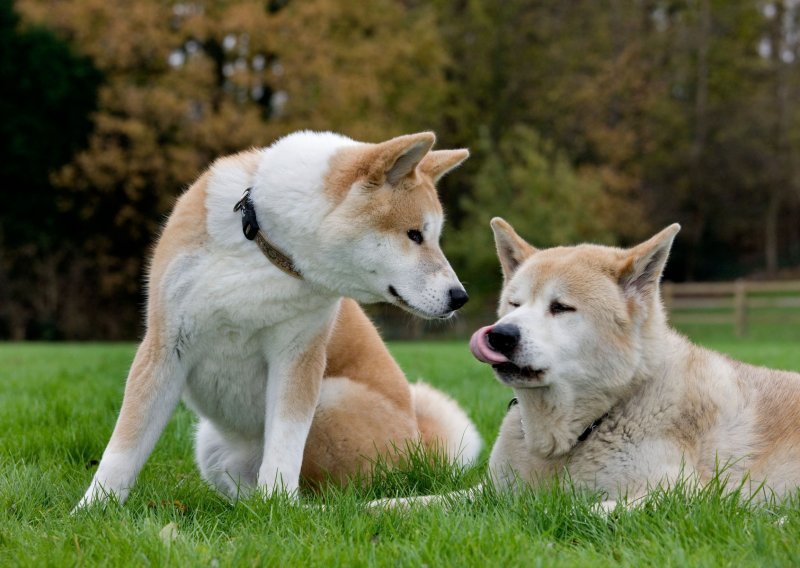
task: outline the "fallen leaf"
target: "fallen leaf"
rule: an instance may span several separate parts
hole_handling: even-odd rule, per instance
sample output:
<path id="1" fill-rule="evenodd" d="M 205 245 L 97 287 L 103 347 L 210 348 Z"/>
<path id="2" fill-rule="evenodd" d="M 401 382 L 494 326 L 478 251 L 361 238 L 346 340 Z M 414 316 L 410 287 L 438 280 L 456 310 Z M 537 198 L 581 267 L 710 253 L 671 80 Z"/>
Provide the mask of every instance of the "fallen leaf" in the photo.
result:
<path id="1" fill-rule="evenodd" d="M 178 538 L 178 525 L 174 522 L 170 522 L 162 528 L 159 533 L 159 537 L 165 544 L 169 544 L 173 541 Z"/>

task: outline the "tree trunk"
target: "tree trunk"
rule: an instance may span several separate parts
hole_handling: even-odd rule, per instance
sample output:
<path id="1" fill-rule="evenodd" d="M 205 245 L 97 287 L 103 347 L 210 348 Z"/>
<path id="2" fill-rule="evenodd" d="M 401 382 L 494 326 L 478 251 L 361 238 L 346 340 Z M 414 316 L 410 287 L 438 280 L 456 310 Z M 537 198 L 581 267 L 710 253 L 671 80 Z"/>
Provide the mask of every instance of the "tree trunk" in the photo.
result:
<path id="1" fill-rule="evenodd" d="M 765 234 L 765 249 L 766 271 L 769 277 L 773 277 L 776 275 L 779 267 L 779 240 L 778 231 L 781 196 L 780 192 L 775 191 L 771 195 L 768 203 L 764 226 Z"/>
<path id="2" fill-rule="evenodd" d="M 800 262 L 800 205 L 796 202 L 794 202 L 789 210 L 788 225 L 791 229 L 788 236 L 787 248 L 790 259 L 794 262 Z"/>
<path id="3" fill-rule="evenodd" d="M 792 184 L 792 171 L 791 144 L 788 131 L 791 121 L 790 85 L 788 76 L 790 63 L 783 60 L 783 54 L 790 42 L 787 36 L 792 30 L 792 26 L 787 26 L 787 15 L 785 2 L 781 0 L 774 3 L 776 10 L 770 30 L 771 56 L 775 72 L 774 95 L 775 114 L 774 121 L 775 153 L 770 180 L 769 197 L 764 223 L 765 264 L 768 275 L 773 276 L 777 273 L 779 266 L 780 243 L 779 238 L 780 206 Z"/>

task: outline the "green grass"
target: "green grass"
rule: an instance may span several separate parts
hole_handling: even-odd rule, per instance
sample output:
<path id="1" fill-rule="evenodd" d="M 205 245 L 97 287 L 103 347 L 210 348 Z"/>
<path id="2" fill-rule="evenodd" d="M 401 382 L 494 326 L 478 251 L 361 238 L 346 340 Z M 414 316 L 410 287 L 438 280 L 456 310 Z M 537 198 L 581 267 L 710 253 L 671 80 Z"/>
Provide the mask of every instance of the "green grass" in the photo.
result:
<path id="1" fill-rule="evenodd" d="M 468 473 L 419 462 L 399 472 L 381 474 L 373 484 L 304 498 L 312 507 L 294 506 L 278 498 L 264 502 L 254 498 L 231 505 L 203 485 L 193 464 L 191 441 L 192 414 L 180 407 L 124 506 L 68 515 L 87 486 L 109 436 L 121 399 L 124 377 L 134 351 L 134 345 L 0 344 L 0 566 L 89 565 L 387 565 L 558 565 L 603 566 L 613 563 L 628 565 L 800 565 L 800 500 L 751 506 L 712 487 L 703 491 L 681 488 L 651 497 L 642 508 L 629 512 L 617 510 L 608 519 L 591 512 L 593 496 L 564 488 L 502 496 L 490 491 L 445 510 L 434 506 L 408 512 L 368 512 L 363 505 L 373 496 L 445 491 L 470 486 L 484 474 L 486 457 L 511 394 L 469 355 L 465 342 L 393 344 L 391 348 L 411 379 L 424 378 L 457 398 L 474 419 L 488 444 L 481 465 Z M 724 330 L 702 330 L 701 342 L 749 362 L 800 371 L 800 340 L 784 332 L 736 341 Z M 168 545 L 158 535 L 169 522 L 177 525 L 178 537 Z"/>

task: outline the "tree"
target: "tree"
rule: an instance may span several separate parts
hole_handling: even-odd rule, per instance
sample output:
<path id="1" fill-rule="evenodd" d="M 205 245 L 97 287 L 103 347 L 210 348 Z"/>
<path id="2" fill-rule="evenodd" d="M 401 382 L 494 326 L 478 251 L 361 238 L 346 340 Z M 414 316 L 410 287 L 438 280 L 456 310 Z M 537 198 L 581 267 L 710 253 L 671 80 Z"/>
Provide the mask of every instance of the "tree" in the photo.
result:
<path id="1" fill-rule="evenodd" d="M 58 199 L 49 178 L 50 173 L 64 165 L 85 142 L 91 127 L 89 116 L 96 106 L 97 90 L 102 77 L 87 57 L 76 54 L 69 45 L 49 31 L 39 28 L 21 29 L 11 1 L 0 0 L 0 81 L 4 86 L 0 95 L 0 138 L 4 147 L 0 153 L 0 175 L 4 197 L 0 217 L 0 333 L 19 340 L 28 334 L 45 335 L 53 333 L 58 314 L 60 289 L 48 275 L 65 269 L 73 224 L 60 215 Z"/>
<path id="2" fill-rule="evenodd" d="M 547 242 L 598 237 L 626 245 L 676 220 L 684 225 L 667 272 L 672 279 L 731 278 L 766 268 L 772 274 L 789 260 L 800 260 L 800 129 L 798 56 L 800 4 L 786 0 L 674 0 L 542 2 L 523 0 L 344 1 L 340 0 L 196 1 L 171 3 L 92 0 L 20 0 L 18 5 L 27 21 L 48 26 L 91 58 L 105 76 L 88 146 L 52 175 L 63 217 L 81 220 L 73 228 L 81 262 L 69 263 L 69 281 L 93 290 L 93 306 L 57 299 L 60 327 L 70 336 L 128 337 L 138 321 L 143 258 L 176 194 L 217 156 L 269 141 L 297 128 L 332 129 L 369 141 L 419 129 L 436 129 L 442 147 L 470 146 L 473 158 L 439 187 L 450 220 L 443 244 L 472 291 L 474 307 L 493 286 L 483 276 L 495 266 L 486 220 L 493 214 L 526 212 L 517 219 L 519 231 Z M 48 281 L 58 283 L 65 272 L 53 266 Z M 567 205 L 563 212 L 552 206 L 551 198 Z M 582 208 L 569 200 L 580 195 Z"/>

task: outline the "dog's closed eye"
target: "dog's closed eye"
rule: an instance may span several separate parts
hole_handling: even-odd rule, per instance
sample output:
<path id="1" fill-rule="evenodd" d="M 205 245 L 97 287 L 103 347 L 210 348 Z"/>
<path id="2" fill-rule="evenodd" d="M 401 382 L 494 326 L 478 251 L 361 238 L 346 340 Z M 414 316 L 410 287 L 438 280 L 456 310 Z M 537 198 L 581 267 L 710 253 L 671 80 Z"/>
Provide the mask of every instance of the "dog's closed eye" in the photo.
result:
<path id="1" fill-rule="evenodd" d="M 549 310 L 550 314 L 554 316 L 568 312 L 572 312 L 577 311 L 575 307 L 564 304 L 556 300 L 555 300 L 550 303 Z"/>

